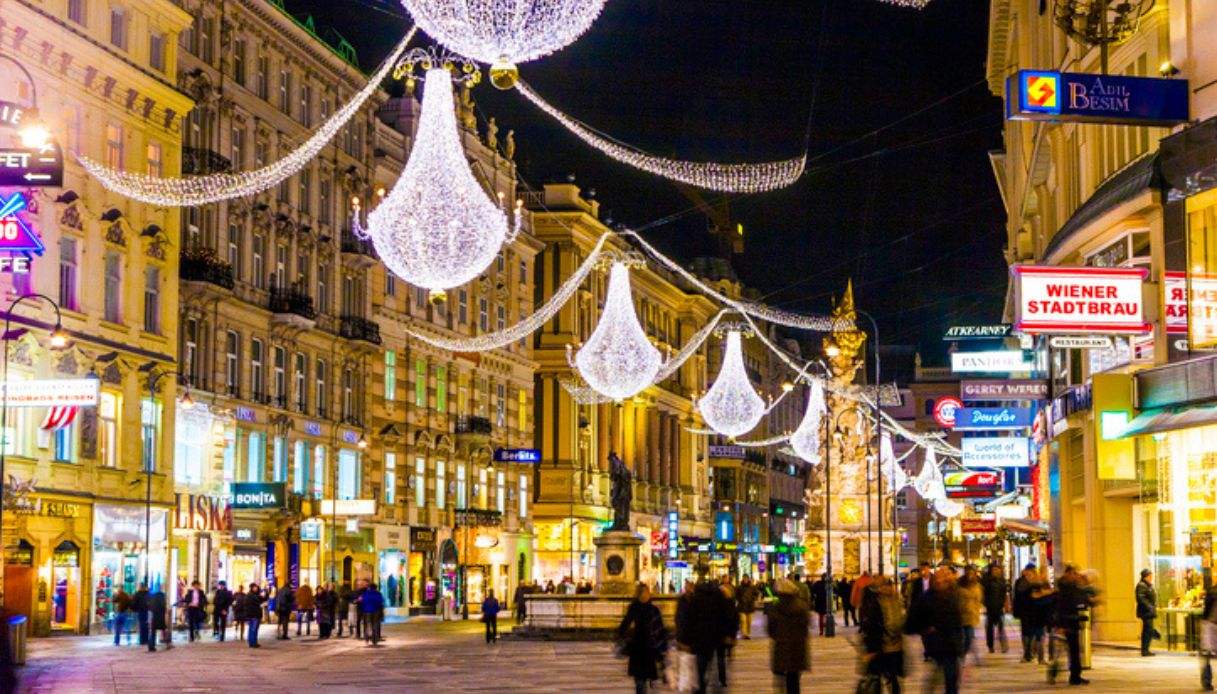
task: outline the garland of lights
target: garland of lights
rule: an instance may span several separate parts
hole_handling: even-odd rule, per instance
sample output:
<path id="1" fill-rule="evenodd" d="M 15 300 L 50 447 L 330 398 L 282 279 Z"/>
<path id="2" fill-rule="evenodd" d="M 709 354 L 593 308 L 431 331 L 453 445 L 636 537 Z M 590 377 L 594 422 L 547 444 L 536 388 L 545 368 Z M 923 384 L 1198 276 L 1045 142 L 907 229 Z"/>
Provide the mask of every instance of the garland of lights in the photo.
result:
<path id="1" fill-rule="evenodd" d="M 695 406 L 709 427 L 726 437 L 737 437 L 755 428 L 767 410 L 765 402 L 757 393 L 749 380 L 745 369 L 742 350 L 742 337 L 740 329 L 730 329 L 726 337 L 726 346 L 719 372 L 714 382 L 706 394 L 696 401 Z"/>
<path id="2" fill-rule="evenodd" d="M 630 289 L 629 265 L 623 260 L 615 260 L 611 267 L 604 308 L 595 329 L 584 345 L 570 358 L 571 346 L 567 347 L 569 363 L 590 387 L 599 393 L 618 401 L 632 397 L 652 384 L 662 364 L 662 357 L 658 349 L 651 343 L 637 318 Z"/>
<path id="3" fill-rule="evenodd" d="M 665 178 L 697 187 L 721 192 L 744 193 L 763 192 L 787 187 L 800 178 L 805 168 L 806 155 L 786 160 L 758 163 L 736 163 L 692 162 L 654 156 L 629 145 L 599 135 L 591 128 L 561 111 L 544 100 L 524 82 L 520 81 L 514 86 L 524 97 L 585 143 L 612 158 L 631 167 Z"/>
<path id="4" fill-rule="evenodd" d="M 196 206 L 254 194 L 271 188 L 298 172 L 319 153 L 379 87 L 418 30 L 413 26 L 364 87 L 322 124 L 312 136 L 292 152 L 263 168 L 247 172 L 168 178 L 113 169 L 85 156 L 76 155 L 81 165 L 107 189 L 137 201 L 168 207 Z"/>
<path id="5" fill-rule="evenodd" d="M 928 5 L 931 0 L 879 0 L 883 3 L 896 6 L 917 9 L 923 9 Z"/>
<path id="6" fill-rule="evenodd" d="M 469 353 L 490 351 L 513 343 L 537 330 L 557 314 L 578 290 L 580 286 L 597 264 L 605 244 L 610 236 L 611 232 L 603 234 L 580 267 L 563 283 L 546 303 L 520 322 L 499 331 L 471 338 L 449 338 L 426 334 L 407 326 L 404 331 L 411 337 L 427 344 L 446 350 Z"/>
<path id="7" fill-rule="evenodd" d="M 473 175 L 464 152 L 455 115 L 452 73 L 443 67 L 432 66 L 425 72 L 426 85 L 417 131 L 406 167 L 389 193 L 368 216 L 366 228 L 355 219 L 356 232 L 370 236 L 380 258 L 391 272 L 410 284 L 432 290 L 433 296 L 477 278 L 494 260 L 505 242 L 512 240 L 520 227 L 519 201 L 513 230 L 501 203 L 496 205 Z"/>

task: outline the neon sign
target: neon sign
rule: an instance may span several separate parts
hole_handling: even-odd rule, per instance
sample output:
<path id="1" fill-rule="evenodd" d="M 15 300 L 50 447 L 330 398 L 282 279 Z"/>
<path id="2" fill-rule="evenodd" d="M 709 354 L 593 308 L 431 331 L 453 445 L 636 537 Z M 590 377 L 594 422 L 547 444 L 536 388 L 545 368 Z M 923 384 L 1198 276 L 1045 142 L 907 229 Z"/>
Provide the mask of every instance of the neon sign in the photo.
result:
<path id="1" fill-rule="evenodd" d="M 45 247 L 37 236 L 16 214 L 28 207 L 25 197 L 19 192 L 6 200 L 0 197 L 0 251 L 19 253 L 32 253 L 40 255 L 45 251 Z M 11 264 L 14 269 L 6 271 L 16 271 L 15 264 Z"/>

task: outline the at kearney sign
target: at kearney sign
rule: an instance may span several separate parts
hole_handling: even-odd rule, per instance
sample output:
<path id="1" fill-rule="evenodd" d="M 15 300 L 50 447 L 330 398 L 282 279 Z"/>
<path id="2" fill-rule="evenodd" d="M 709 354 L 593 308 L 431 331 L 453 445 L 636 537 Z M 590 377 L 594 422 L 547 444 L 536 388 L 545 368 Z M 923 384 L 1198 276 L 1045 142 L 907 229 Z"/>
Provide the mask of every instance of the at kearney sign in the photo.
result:
<path id="1" fill-rule="evenodd" d="M 1006 88 L 1007 118 L 1011 120 L 1036 120 L 1166 126 L 1184 122 L 1189 119 L 1188 84 L 1187 80 L 1024 70 L 1008 78 Z"/>
<path id="2" fill-rule="evenodd" d="M 987 339 L 999 339 L 1008 336 L 1012 329 L 1012 325 L 1006 324 L 994 324 L 992 325 L 973 325 L 953 326 L 947 329 L 943 337 L 943 341 L 953 341 Z"/>

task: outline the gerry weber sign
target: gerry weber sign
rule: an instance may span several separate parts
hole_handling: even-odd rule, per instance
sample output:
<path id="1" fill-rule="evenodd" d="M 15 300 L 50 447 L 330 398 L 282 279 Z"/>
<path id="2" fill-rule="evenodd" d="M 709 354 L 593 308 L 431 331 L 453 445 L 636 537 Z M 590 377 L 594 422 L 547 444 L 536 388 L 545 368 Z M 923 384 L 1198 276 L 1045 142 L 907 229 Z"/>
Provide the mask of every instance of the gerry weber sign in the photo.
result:
<path id="1" fill-rule="evenodd" d="M 1011 120 L 1036 120 L 1106 123 L 1134 125 L 1171 125 L 1187 121 L 1189 117 L 1187 80 L 1025 70 L 1007 78 L 1007 118 Z"/>
<path id="2" fill-rule="evenodd" d="M 1013 266 L 1011 271 L 1016 281 L 1017 330 L 1031 334 L 1064 334 L 1109 333 L 1142 334 L 1151 330 L 1143 316 L 1142 286 L 1148 270 L 1139 268 Z"/>
<path id="3" fill-rule="evenodd" d="M 1046 398 L 1048 393 L 1047 382 L 1043 380 L 1017 380 L 1003 379 L 1001 380 L 965 380 L 961 382 L 961 399 L 967 401 L 1033 400 Z"/>

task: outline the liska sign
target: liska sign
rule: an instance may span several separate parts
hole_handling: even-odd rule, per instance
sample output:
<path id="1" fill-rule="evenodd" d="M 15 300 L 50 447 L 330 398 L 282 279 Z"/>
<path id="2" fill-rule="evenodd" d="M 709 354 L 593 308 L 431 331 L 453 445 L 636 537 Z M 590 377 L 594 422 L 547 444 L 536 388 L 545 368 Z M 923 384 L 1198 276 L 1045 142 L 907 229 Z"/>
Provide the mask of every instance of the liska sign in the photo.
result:
<path id="1" fill-rule="evenodd" d="M 1008 78 L 1006 86 L 1007 118 L 1011 120 L 1036 120 L 1166 126 L 1184 122 L 1189 119 L 1188 81 L 1180 79 L 1172 79 L 1023 70 Z"/>
<path id="2" fill-rule="evenodd" d="M 1152 327 L 1144 320 L 1142 286 L 1148 271 L 1142 268 L 1068 267 L 1015 266 L 1010 269 L 1016 282 L 1017 330 L 1029 334 L 1145 334 Z"/>

